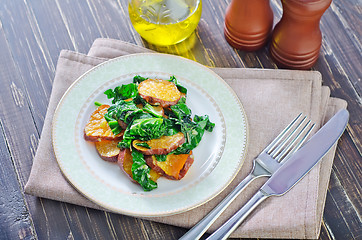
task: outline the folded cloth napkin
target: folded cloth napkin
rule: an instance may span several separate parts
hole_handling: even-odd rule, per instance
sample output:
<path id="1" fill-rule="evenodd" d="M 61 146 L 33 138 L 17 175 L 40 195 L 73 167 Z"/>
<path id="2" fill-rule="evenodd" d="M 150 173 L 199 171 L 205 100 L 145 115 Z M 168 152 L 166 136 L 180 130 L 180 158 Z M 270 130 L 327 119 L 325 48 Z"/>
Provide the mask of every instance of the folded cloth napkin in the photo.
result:
<path id="1" fill-rule="evenodd" d="M 192 227 L 225 197 L 247 174 L 251 169 L 253 159 L 298 113 L 302 112 L 310 117 L 317 125 L 317 129 L 340 109 L 346 108 L 346 101 L 329 97 L 329 88 L 322 86 L 321 76 L 318 72 L 308 71 L 273 70 L 234 68 L 211 68 L 230 85 L 240 99 L 243 105 L 247 116 L 249 128 L 248 145 L 248 152 L 242 168 L 232 183 L 220 194 L 208 202 L 192 210 L 174 216 L 149 218 L 150 220 L 188 228 Z M 85 198 L 69 184 L 60 171 L 53 152 L 51 141 L 51 126 L 53 114 L 60 99 L 69 86 L 86 71 L 108 59 L 128 54 L 136 53 L 151 52 L 151 50 L 128 43 L 112 39 L 97 39 L 87 55 L 65 50 L 61 51 L 58 62 L 52 91 L 37 152 L 34 159 L 30 176 L 25 188 L 25 192 L 32 195 L 98 209 L 104 209 Z M 335 146 L 318 165 L 289 192 L 281 197 L 270 198 L 264 202 L 258 208 L 231 236 L 249 238 L 287 238 L 310 239 L 318 238 L 327 188 L 335 150 Z M 229 218 L 242 206 L 265 181 L 265 179 L 258 179 L 243 192 L 209 229 L 211 233 Z"/>

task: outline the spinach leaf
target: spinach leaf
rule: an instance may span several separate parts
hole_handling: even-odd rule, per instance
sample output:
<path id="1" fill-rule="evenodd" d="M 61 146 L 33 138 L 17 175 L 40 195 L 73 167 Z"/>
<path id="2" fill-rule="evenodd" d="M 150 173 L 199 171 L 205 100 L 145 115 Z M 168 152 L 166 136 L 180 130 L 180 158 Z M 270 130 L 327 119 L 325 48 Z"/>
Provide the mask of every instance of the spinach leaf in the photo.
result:
<path id="1" fill-rule="evenodd" d="M 139 119 L 134 119 L 128 126 L 124 133 L 123 138 L 123 139 L 118 145 L 119 148 L 129 148 L 131 145 L 132 140 L 137 139 L 143 140 L 145 141 L 162 137 L 166 131 L 166 125 L 163 124 L 163 118 L 137 118 Z"/>
<path id="2" fill-rule="evenodd" d="M 138 83 L 138 84 L 145 80 L 149 79 L 148 78 L 142 77 L 138 75 L 136 75 L 135 77 L 134 75 L 133 82 L 134 83 Z"/>
<path id="3" fill-rule="evenodd" d="M 151 168 L 147 165 L 145 160 L 143 154 L 133 149 L 131 154 L 133 159 L 133 163 L 131 168 L 133 179 L 139 183 L 145 192 L 146 191 L 150 191 L 156 188 L 157 188 L 157 183 L 150 179 L 150 174 L 149 176 L 150 169 Z"/>
<path id="4" fill-rule="evenodd" d="M 106 120 L 108 121 L 107 118 L 124 121 L 127 124 L 132 121 L 133 117 L 134 117 L 138 114 L 142 114 L 144 112 L 140 109 L 139 109 L 133 101 L 129 101 L 119 100 L 116 104 L 112 105 L 108 110 L 108 111 L 105 115 Z"/>
<path id="5" fill-rule="evenodd" d="M 111 130 L 115 136 L 116 135 L 119 134 L 123 129 L 121 127 L 118 123 L 117 119 L 115 119 L 110 111 L 111 106 L 108 110 L 108 111 L 104 116 L 104 117 L 108 123 L 109 127 L 110 125 Z"/>
<path id="6" fill-rule="evenodd" d="M 143 140 L 157 139 L 164 135 L 165 130 L 165 126 L 163 123 L 163 119 L 161 118 L 147 118 L 145 119 L 135 119 L 132 123 L 130 127 L 130 132 L 129 130 L 130 135 L 137 136 L 138 139 Z"/>
<path id="7" fill-rule="evenodd" d="M 95 100 L 94 105 L 98 107 L 102 105 L 103 105 L 103 104 L 97 101 L 96 102 Z"/>
<path id="8" fill-rule="evenodd" d="M 135 145 L 149 149 L 151 149 L 151 147 L 145 142 L 141 142 L 139 143 L 135 143 Z"/>
<path id="9" fill-rule="evenodd" d="M 187 89 L 178 83 L 178 81 L 175 76 L 171 76 L 169 81 L 174 83 L 178 89 L 181 93 L 187 94 Z"/>
<path id="10" fill-rule="evenodd" d="M 112 105 L 108 110 L 104 117 L 107 121 L 113 133 L 116 134 L 120 133 L 122 130 L 121 126 L 118 124 L 118 120 L 120 120 L 127 124 L 130 124 L 133 120 L 135 118 L 148 118 L 152 117 L 152 115 L 144 112 L 143 110 L 138 108 L 134 102 L 132 101 L 119 100 L 116 104 Z"/>
<path id="11" fill-rule="evenodd" d="M 202 117 L 195 115 L 194 122 L 191 118 L 191 111 L 186 105 L 184 100 L 183 100 L 175 105 L 171 106 L 171 109 L 173 113 L 175 124 L 180 126 L 181 131 L 184 135 L 186 140 L 185 143 L 178 148 L 172 153 L 177 154 L 186 154 L 190 152 L 190 151 L 198 146 L 204 134 L 205 130 L 209 131 L 213 130 L 215 124 L 210 121 L 208 116 L 204 116 Z M 173 119 L 172 117 L 169 119 Z"/>
<path id="12" fill-rule="evenodd" d="M 204 129 L 199 126 L 199 125 L 188 118 L 186 118 L 181 121 L 178 122 L 181 126 L 181 131 L 184 135 L 186 140 L 185 143 L 175 150 L 175 154 L 186 154 L 190 152 L 192 150 L 197 147 L 200 142 L 202 138 L 204 133 Z"/>
<path id="13" fill-rule="evenodd" d="M 171 119 L 165 118 L 163 120 L 165 126 L 165 130 L 164 135 L 167 136 L 171 136 L 181 131 L 181 130 L 180 126 L 175 122 L 177 121 L 172 120 L 172 117 Z"/>
<path id="14" fill-rule="evenodd" d="M 136 84 L 134 83 L 129 83 L 131 84 L 127 84 L 120 86 L 115 87 L 114 90 L 110 89 L 109 89 L 104 92 L 107 96 L 108 100 L 109 99 L 113 98 L 112 103 L 114 104 L 120 100 L 130 99 L 131 98 L 135 98 L 138 94 L 138 89 Z"/>
<path id="15" fill-rule="evenodd" d="M 125 140 L 124 136 L 122 141 L 118 142 L 117 147 L 121 149 L 130 148 L 132 141 L 133 140 L 135 139 L 131 137 L 130 138 L 126 138 Z M 126 129 L 125 134 L 127 131 Z"/>
<path id="16" fill-rule="evenodd" d="M 166 161 L 167 157 L 167 155 L 153 155 L 155 156 L 157 161 L 162 162 Z"/>
<path id="17" fill-rule="evenodd" d="M 195 115 L 194 117 L 194 121 L 198 123 L 200 127 L 204 129 L 209 132 L 212 132 L 215 126 L 215 123 L 213 123 L 209 120 L 209 116 L 207 115 L 201 116 Z"/>
<path id="18" fill-rule="evenodd" d="M 147 103 L 143 106 L 143 110 L 151 114 L 155 117 L 161 118 L 163 117 L 162 114 L 158 113 L 160 112 L 155 111 L 154 107 L 148 103 Z"/>
<path id="19" fill-rule="evenodd" d="M 174 116 L 175 117 L 180 120 L 184 119 L 182 118 L 187 118 L 191 116 L 191 111 L 186 104 L 186 100 L 185 98 L 181 98 L 176 105 L 174 105 L 170 107 Z"/>

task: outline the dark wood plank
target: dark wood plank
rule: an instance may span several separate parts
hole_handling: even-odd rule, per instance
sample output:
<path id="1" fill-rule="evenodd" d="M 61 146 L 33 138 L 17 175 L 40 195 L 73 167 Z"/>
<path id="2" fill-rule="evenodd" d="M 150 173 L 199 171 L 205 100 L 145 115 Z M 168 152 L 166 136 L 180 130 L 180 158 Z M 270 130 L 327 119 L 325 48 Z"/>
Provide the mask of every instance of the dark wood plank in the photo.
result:
<path id="1" fill-rule="evenodd" d="M 43 44 L 44 36 L 40 33 L 36 19 L 32 11 L 26 3 L 22 1 L 14 0 L 16 1 L 7 1 L 0 7 L 0 18 L 2 22 L 2 28 L 6 36 L 7 42 L 7 46 L 11 51 L 11 55 L 15 63 L 15 71 L 21 75 L 21 81 L 24 86 L 23 91 L 23 95 L 27 98 L 26 101 L 29 106 L 37 128 L 39 133 L 41 132 L 50 94 L 53 76 L 56 63 L 52 60 L 46 45 Z M 12 19 L 12 21 L 4 21 L 4 19 Z M 14 15 L 16 12 L 16 18 Z"/>
<path id="2" fill-rule="evenodd" d="M 40 199 L 26 195 L 22 196 L 23 188 L 29 176 L 32 163 L 32 159 L 36 150 L 39 134 L 34 122 L 32 114 L 30 110 L 29 97 L 26 93 L 22 78 L 18 71 L 17 66 L 13 60 L 11 52 L 8 51 L 8 43 L 1 30 L 0 41 L 0 50 L 2 57 L 0 60 L 0 77 L 2 80 L 2 87 L 0 90 L 0 100 L 3 106 L 0 113 L 2 128 L 2 133 L 6 140 L 6 144 L 2 145 L 7 147 L 11 157 L 11 163 L 14 169 L 13 173 L 16 177 L 16 183 L 18 186 L 19 199 L 11 199 L 17 195 L 7 192 L 1 196 L 7 197 L 7 207 L 16 213 L 16 209 L 23 211 L 23 215 L 30 214 L 28 209 L 32 209 L 30 215 L 32 224 L 37 227 L 30 232 L 36 237 L 38 235 L 42 236 L 61 235 L 62 230 L 52 231 L 55 227 L 60 227 L 69 235 L 69 229 L 67 229 L 66 219 L 62 215 L 61 210 L 59 207 L 60 203 L 55 203 L 59 206 L 52 206 L 53 212 L 52 216 L 44 210 L 45 203 Z M 49 225 L 47 221 L 52 220 L 58 224 Z M 2 158 L 2 166 L 6 164 L 5 159 Z M 18 205 L 22 202 L 26 202 L 25 206 Z M 30 231 L 24 231 L 25 235 Z M 14 180 L 9 177 L 8 181 Z"/>
<path id="3" fill-rule="evenodd" d="M 38 134 L 36 129 L 35 129 L 32 115 L 29 109 L 29 101 L 21 76 L 17 73 L 18 69 L 12 58 L 11 52 L 7 49 L 8 43 L 3 32 L 0 28 L 0 49 L 2 57 L 0 60 L 0 77 L 2 82 L 2 86 L 0 89 L 0 100 L 3 107 L 0 109 L 0 113 L 3 130 L 10 153 L 15 166 L 15 171 L 22 169 L 27 169 L 27 171 L 22 172 L 18 172 L 18 177 L 21 183 L 24 183 L 28 177 L 31 166 L 31 160 L 36 149 L 36 144 L 38 140 Z"/>
<path id="4" fill-rule="evenodd" d="M 361 171 L 361 161 L 351 161 L 351 159 L 360 159 L 360 155 L 354 151 L 349 151 L 346 149 L 353 149 L 353 143 L 348 134 L 344 134 L 337 149 L 328 190 L 324 214 L 324 223 L 327 227 L 328 233 L 338 239 L 359 239 L 362 235 L 362 225 L 360 217 L 360 212 L 362 208 L 361 191 L 362 190 L 361 185 L 362 178 Z"/>
<path id="5" fill-rule="evenodd" d="M 328 85 L 331 89 L 331 95 L 337 97 L 347 100 L 350 113 L 350 120 L 345 133 L 339 143 L 336 156 L 334 160 L 333 170 L 327 196 L 324 215 L 324 224 L 329 236 L 333 236 L 337 239 L 358 239 L 361 235 L 361 228 L 360 209 L 362 209 L 361 194 L 361 187 L 360 183 L 362 179 L 361 170 L 361 162 L 356 159 L 361 159 L 361 146 L 360 137 L 362 134 L 361 128 L 362 116 L 362 111 L 360 97 L 361 92 L 359 87 L 361 71 L 361 49 L 357 40 L 351 32 L 350 33 L 353 22 L 347 22 L 344 15 L 342 16 L 339 8 L 333 4 L 343 4 L 344 1 L 334 1 L 322 20 L 321 28 L 324 35 L 323 44 L 321 56 L 315 67 L 322 73 L 323 79 L 323 84 Z M 346 2 L 346 10 L 351 7 Z"/>
<path id="6" fill-rule="evenodd" d="M 322 20 L 321 28 L 325 35 L 326 36 L 324 40 L 330 42 L 330 49 L 325 50 L 326 53 L 337 56 L 337 63 L 332 67 L 338 68 L 342 74 L 346 74 L 346 76 L 357 93 L 360 99 L 362 92 L 362 86 L 360 80 L 359 80 L 362 73 L 361 65 L 362 59 L 362 48 L 360 40 L 361 36 L 361 29 L 362 19 L 361 15 L 358 15 L 358 4 L 353 3 L 350 1 L 342 0 L 333 1 L 333 2 Z M 328 19 L 328 22 L 323 20 Z"/>
<path id="7" fill-rule="evenodd" d="M 331 179 L 331 183 L 328 192 L 326 200 L 326 205 L 323 218 L 324 225 L 326 226 L 329 235 L 333 239 L 360 239 L 362 235 L 360 218 L 358 212 L 356 212 L 355 206 L 353 206 L 346 195 L 346 192 L 340 184 L 334 172 L 332 172 Z"/>
<path id="8" fill-rule="evenodd" d="M 334 236 L 330 235 L 330 234 L 328 230 L 329 230 L 328 227 L 330 227 L 326 225 L 322 219 L 321 228 L 319 239 L 331 240 L 333 239 L 332 237 Z"/>
<path id="9" fill-rule="evenodd" d="M 32 225 L 32 221 L 30 216 L 22 194 L 21 188 L 19 185 L 16 173 L 13 164 L 9 147 L 4 134 L 3 124 L 0 118 L 0 157 L 1 161 L 0 168 L 0 191 L 7 194 L 0 194 L 0 221 L 1 225 L 0 230 L 0 239 L 35 239 L 34 234 L 34 230 Z"/>

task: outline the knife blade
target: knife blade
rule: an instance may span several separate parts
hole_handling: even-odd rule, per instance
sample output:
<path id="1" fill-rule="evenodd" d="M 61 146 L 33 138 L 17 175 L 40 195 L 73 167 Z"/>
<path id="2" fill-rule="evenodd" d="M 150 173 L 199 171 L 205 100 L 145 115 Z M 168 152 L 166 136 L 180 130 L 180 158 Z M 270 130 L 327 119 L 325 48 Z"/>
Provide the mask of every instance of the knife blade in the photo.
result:
<path id="1" fill-rule="evenodd" d="M 349 115 L 347 110 L 341 110 L 314 135 L 310 138 L 308 142 L 298 151 L 277 171 L 274 174 L 264 185 L 261 190 L 270 195 L 280 195 L 285 193 L 291 189 L 296 183 L 310 171 L 329 150 L 340 137 L 342 134 L 348 122 Z"/>
<path id="2" fill-rule="evenodd" d="M 329 150 L 340 137 L 344 131 L 349 119 L 349 114 L 347 110 L 343 109 L 336 114 L 315 134 L 307 142 L 285 162 L 259 190 L 244 206 L 206 240 L 219 239 L 226 239 L 246 218 L 262 201 L 271 196 L 279 196 L 284 194 L 290 190 L 296 184 L 310 171 Z"/>

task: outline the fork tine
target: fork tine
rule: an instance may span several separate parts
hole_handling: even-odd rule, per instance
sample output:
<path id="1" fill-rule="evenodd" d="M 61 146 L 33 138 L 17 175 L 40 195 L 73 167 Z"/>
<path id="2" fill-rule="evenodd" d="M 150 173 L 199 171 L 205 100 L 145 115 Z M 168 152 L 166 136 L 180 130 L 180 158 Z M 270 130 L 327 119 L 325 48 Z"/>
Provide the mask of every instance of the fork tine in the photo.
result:
<path id="1" fill-rule="evenodd" d="M 306 115 L 302 120 L 294 129 L 283 141 L 283 142 L 276 147 L 272 152 L 267 152 L 273 157 L 271 158 L 275 158 L 285 146 L 295 134 L 297 134 L 299 130 L 302 126 L 306 120 Z"/>
<path id="2" fill-rule="evenodd" d="M 305 141 L 310 134 L 315 125 L 316 124 L 312 124 L 311 126 L 311 121 L 308 121 L 308 122 L 298 134 L 289 144 L 276 158 L 277 161 L 279 162 L 283 162 L 289 158 L 291 154 L 292 154 L 297 151 L 300 147 Z M 295 144 L 296 142 L 302 135 L 306 130 L 308 130 L 307 131 L 297 144 Z"/>
<path id="3" fill-rule="evenodd" d="M 289 158 L 290 156 L 291 155 L 296 152 L 305 141 L 312 131 L 315 126 L 315 123 L 313 123 L 312 126 L 310 126 L 308 131 L 307 131 L 303 137 L 299 142 L 299 143 L 294 146 L 287 154 L 287 155 L 284 156 L 283 159 L 282 159 L 278 161 L 283 162 Z M 291 147 L 290 145 L 289 147 Z"/>
<path id="4" fill-rule="evenodd" d="M 262 151 L 264 152 L 268 152 L 276 147 L 283 139 L 295 123 L 301 118 L 302 114 L 301 112 L 284 130 L 282 130 L 280 134 Z"/>

